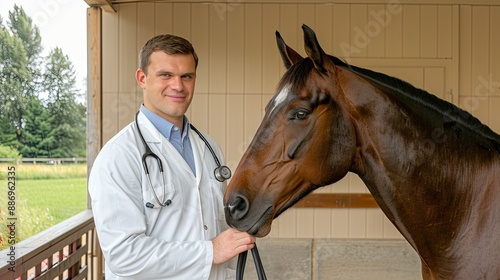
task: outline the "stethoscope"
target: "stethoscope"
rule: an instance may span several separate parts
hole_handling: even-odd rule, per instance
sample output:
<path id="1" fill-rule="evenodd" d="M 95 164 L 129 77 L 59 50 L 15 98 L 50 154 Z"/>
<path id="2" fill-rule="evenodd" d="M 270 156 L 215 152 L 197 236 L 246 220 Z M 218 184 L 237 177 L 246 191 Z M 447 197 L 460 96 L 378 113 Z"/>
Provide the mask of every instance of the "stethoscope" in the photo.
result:
<path id="1" fill-rule="evenodd" d="M 138 132 L 141 139 L 145 147 L 145 152 L 142 156 L 142 161 L 148 182 L 157 203 L 162 207 L 168 206 L 172 203 L 171 199 L 167 199 L 165 202 L 161 202 L 158 197 L 151 182 L 148 165 L 146 159 L 149 157 L 153 157 L 157 162 L 159 167 L 159 171 L 162 179 L 163 187 L 163 196 L 165 197 L 166 189 L 165 191 L 166 186 L 163 171 L 163 165 L 161 159 L 151 150 L 149 146 L 146 142 L 140 130 L 138 122 L 138 118 L 139 112 L 137 112 L 135 117 L 135 121 Z M 213 149 L 201 132 L 195 128 L 191 123 L 190 127 L 199 136 L 209 149 L 214 159 L 217 166 L 214 171 L 214 175 L 217 181 L 223 182 L 231 177 L 231 170 L 226 166 L 221 164 Z M 151 202 L 147 202 L 145 207 L 152 208 L 155 206 Z"/>

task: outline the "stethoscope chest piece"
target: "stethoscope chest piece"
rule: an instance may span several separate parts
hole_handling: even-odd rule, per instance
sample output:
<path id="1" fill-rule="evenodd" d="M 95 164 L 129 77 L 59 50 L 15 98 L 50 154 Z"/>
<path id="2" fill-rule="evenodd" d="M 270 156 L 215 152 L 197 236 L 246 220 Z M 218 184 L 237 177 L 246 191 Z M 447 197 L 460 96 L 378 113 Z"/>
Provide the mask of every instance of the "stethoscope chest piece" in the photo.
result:
<path id="1" fill-rule="evenodd" d="M 231 175 L 231 171 L 228 166 L 223 165 L 218 167 L 214 170 L 215 179 L 216 178 L 219 182 L 223 182 L 226 180 L 230 179 L 232 174 Z"/>

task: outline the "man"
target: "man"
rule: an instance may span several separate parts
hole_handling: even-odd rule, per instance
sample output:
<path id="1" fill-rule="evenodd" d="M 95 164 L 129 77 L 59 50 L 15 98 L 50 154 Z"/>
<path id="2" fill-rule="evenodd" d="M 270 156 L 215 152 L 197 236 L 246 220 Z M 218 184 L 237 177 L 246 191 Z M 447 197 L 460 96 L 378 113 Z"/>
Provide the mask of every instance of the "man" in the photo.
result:
<path id="1" fill-rule="evenodd" d="M 225 183 L 219 182 L 213 173 L 223 155 L 220 148 L 209 135 L 199 135 L 191 128 L 185 113 L 193 99 L 198 58 L 191 44 L 185 39 L 172 35 L 160 35 L 152 38 L 141 49 L 136 79 L 143 91 L 144 102 L 135 120 L 116 135 L 104 146 L 94 162 L 89 179 L 89 189 L 97 232 L 106 262 L 106 279 L 229 279 L 234 277 L 234 269 L 230 269 L 230 260 L 240 253 L 254 247 L 255 238 L 246 233 L 228 228 L 225 222 L 222 200 Z M 157 156 L 147 154 L 147 147 Z M 209 145 L 214 150 L 214 154 L 210 153 Z"/>

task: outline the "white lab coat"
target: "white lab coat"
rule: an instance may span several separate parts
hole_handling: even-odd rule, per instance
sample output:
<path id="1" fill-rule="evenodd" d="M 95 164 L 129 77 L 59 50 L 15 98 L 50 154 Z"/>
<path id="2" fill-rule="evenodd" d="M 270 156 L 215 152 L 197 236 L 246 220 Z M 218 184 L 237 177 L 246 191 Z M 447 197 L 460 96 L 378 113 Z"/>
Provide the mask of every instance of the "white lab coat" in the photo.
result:
<path id="1" fill-rule="evenodd" d="M 218 182 L 213 175 L 217 165 L 207 146 L 194 131 L 190 130 L 189 137 L 192 145 L 196 170 L 196 177 L 187 163 L 169 142 L 142 113 L 139 113 L 138 120 L 141 131 L 151 150 L 159 156 L 163 163 L 166 191 L 164 196 L 158 163 L 149 156 L 148 161 L 151 181 L 161 202 L 171 199 L 171 204 L 163 208 L 158 205 L 151 190 L 141 160 L 145 147 L 138 135 L 136 124 L 132 122 L 115 136 L 104 146 L 93 164 L 88 183 L 97 233 L 106 263 L 106 280 L 121 279 L 231 279 L 235 278 L 234 261 L 220 265 L 212 265 L 213 255 L 212 239 L 228 227 L 225 221 L 222 197 L 226 184 Z M 223 165 L 223 159 L 221 149 L 212 138 L 204 134 L 217 155 Z M 144 207 L 147 202 L 154 203 L 154 208 Z"/>

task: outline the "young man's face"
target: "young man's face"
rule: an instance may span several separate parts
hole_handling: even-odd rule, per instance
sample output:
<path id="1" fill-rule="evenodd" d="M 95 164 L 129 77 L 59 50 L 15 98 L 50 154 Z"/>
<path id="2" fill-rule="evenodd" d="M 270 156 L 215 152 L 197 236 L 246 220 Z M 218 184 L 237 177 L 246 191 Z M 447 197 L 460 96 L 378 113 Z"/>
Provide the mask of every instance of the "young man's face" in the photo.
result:
<path id="1" fill-rule="evenodd" d="M 147 75 L 140 69 L 137 70 L 136 77 L 138 83 L 143 90 L 144 106 L 148 109 L 181 128 L 183 123 L 183 115 L 187 110 L 192 100 L 194 92 L 196 73 L 196 67 L 193 55 L 189 54 L 177 54 L 169 55 L 162 51 L 156 51 L 151 54 L 147 71 Z"/>

